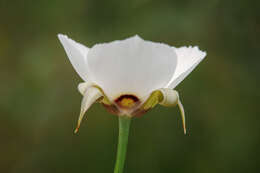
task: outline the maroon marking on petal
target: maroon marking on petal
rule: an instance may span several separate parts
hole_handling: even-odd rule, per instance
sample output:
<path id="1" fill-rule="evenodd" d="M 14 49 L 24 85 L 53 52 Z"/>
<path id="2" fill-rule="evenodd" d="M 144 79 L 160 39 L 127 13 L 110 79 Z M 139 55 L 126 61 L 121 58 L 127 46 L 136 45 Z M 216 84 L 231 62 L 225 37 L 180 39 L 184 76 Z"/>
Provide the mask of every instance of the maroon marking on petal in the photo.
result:
<path id="1" fill-rule="evenodd" d="M 112 104 L 113 105 L 104 104 L 103 102 L 103 105 L 109 113 L 116 115 L 119 115 L 120 113 L 120 112 L 116 106 Z"/>
<path id="2" fill-rule="evenodd" d="M 122 95 L 116 99 L 115 100 L 114 102 L 121 108 L 124 109 L 132 109 L 138 105 L 140 104 L 140 102 L 139 98 L 134 95 L 130 94 L 126 94 Z"/>

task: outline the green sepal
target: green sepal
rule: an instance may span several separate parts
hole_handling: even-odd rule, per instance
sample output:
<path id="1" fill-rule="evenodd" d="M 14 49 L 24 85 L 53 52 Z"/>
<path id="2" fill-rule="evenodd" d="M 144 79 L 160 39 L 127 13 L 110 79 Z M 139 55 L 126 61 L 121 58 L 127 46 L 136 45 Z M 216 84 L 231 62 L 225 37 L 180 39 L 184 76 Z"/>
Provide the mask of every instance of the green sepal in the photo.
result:
<path id="1" fill-rule="evenodd" d="M 97 85 L 95 85 L 93 86 L 97 88 L 102 92 L 103 96 L 100 100 L 97 101 L 99 102 L 107 105 L 111 105 L 112 104 L 108 98 L 103 91 L 102 88 L 101 88 Z"/>
<path id="2" fill-rule="evenodd" d="M 149 97 L 142 106 L 143 109 L 146 110 L 150 109 L 157 105 L 157 104 L 163 100 L 163 93 L 159 90 L 155 90 L 157 91 L 152 92 L 150 96 Z"/>

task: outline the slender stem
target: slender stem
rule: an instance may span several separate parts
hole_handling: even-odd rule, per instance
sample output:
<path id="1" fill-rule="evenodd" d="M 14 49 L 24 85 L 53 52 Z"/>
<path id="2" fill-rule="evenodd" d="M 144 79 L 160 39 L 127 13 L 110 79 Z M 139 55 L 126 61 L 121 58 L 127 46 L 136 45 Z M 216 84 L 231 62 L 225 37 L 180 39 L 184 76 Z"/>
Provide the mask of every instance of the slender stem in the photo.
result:
<path id="1" fill-rule="evenodd" d="M 128 140 L 130 126 L 131 122 L 131 118 L 126 116 L 119 116 L 119 134 L 117 150 L 117 155 L 116 162 L 114 170 L 114 173 L 123 173 L 124 165 L 126 156 Z"/>

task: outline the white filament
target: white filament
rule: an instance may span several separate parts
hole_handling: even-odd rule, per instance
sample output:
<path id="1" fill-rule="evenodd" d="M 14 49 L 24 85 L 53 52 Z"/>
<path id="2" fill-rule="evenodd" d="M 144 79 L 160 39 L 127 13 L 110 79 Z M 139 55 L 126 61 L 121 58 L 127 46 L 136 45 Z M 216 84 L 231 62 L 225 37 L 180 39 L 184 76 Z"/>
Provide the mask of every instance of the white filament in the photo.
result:
<path id="1" fill-rule="evenodd" d="M 78 86 L 78 90 L 83 96 L 84 94 L 87 90 L 88 88 L 95 85 L 93 82 L 83 82 L 85 83 L 80 83 Z"/>
<path id="2" fill-rule="evenodd" d="M 84 116 L 84 115 L 91 105 L 97 101 L 97 100 L 103 96 L 102 92 L 96 87 L 91 86 L 93 87 L 88 87 L 87 89 L 84 93 L 84 94 L 81 104 L 81 108 L 79 117 L 78 121 L 77 126 L 74 132 L 77 133 L 79 129 L 81 123 Z"/>
<path id="3" fill-rule="evenodd" d="M 164 106 L 174 106 L 178 105 L 178 107 L 179 107 L 182 119 L 182 123 L 184 131 L 184 134 L 186 134 L 186 128 L 185 115 L 184 108 L 180 100 L 178 92 L 174 90 L 167 88 L 162 88 L 164 89 L 160 89 L 160 90 L 163 95 L 163 99 L 159 104 L 163 105 Z"/>

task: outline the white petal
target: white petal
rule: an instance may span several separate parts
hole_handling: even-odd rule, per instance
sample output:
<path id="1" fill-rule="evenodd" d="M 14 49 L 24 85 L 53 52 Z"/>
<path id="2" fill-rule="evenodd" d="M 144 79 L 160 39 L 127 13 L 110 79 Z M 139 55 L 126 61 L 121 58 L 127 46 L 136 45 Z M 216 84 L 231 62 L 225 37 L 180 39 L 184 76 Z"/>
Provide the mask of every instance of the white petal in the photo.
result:
<path id="1" fill-rule="evenodd" d="M 177 54 L 177 65 L 176 70 L 172 78 L 172 79 L 167 86 L 169 88 L 174 88 L 195 68 L 203 59 L 206 55 L 206 53 L 202 51 L 201 52 L 197 46 L 193 47 L 189 46 L 191 47 L 188 47 L 174 48 Z"/>
<path id="2" fill-rule="evenodd" d="M 71 39 L 66 36 L 67 35 L 58 34 L 58 37 L 63 46 L 70 61 L 76 71 L 80 76 L 82 79 L 86 81 L 87 80 L 88 72 L 87 63 L 86 59 L 89 48 L 79 43 L 78 43 Z"/>
<path id="3" fill-rule="evenodd" d="M 92 78 L 95 83 L 103 89 L 105 93 L 111 101 L 117 97 L 124 94 L 135 94 L 140 100 L 155 90 L 166 86 L 173 76 L 177 63 L 177 56 L 173 48 L 165 44 L 156 43 L 149 41 L 145 41 L 138 36 L 134 36 L 125 40 L 102 44 L 98 44 L 91 48 L 88 54 L 88 58 L 87 58 L 89 69 Z"/>

